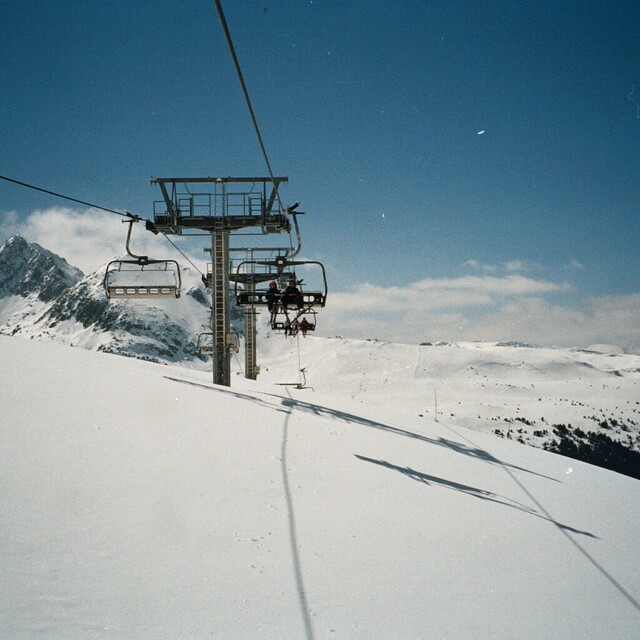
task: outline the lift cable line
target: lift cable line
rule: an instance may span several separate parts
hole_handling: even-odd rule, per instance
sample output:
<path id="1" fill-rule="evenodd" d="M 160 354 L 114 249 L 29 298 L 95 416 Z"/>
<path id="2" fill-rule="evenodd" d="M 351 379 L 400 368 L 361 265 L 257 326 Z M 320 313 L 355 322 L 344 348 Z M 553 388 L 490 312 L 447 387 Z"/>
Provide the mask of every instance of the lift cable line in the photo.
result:
<path id="1" fill-rule="evenodd" d="M 128 212 L 122 212 L 91 203 L 68 196 L 49 190 L 27 183 L 16 180 L 9 177 L 0 175 L 0 179 L 37 191 L 41 192 L 90 207 L 125 217 L 134 217 L 141 220 L 143 219 Z"/>
<path id="2" fill-rule="evenodd" d="M 265 146 L 260 131 L 257 120 L 246 85 L 235 49 L 222 7 L 220 0 L 215 0 L 215 4 L 218 12 L 222 27 L 224 31 L 227 43 L 234 65 L 245 99 L 259 143 L 267 168 L 270 177 L 273 182 L 274 176 Z M 278 201 L 280 197 L 278 193 Z"/>
<path id="3" fill-rule="evenodd" d="M 144 221 L 147 230 L 152 231 L 156 236 L 159 232 L 173 247 L 187 261 L 204 277 L 206 276 L 183 251 L 163 232 L 157 229 L 154 223 L 136 214 L 131 213 L 127 211 L 123 212 L 85 201 L 34 185 L 5 176 L 0 175 L 0 179 L 37 191 L 76 203 L 123 217 L 135 222 Z M 127 220 L 122 222 L 129 222 Z"/>
<path id="4" fill-rule="evenodd" d="M 193 268 L 200 274 L 203 279 L 206 279 L 206 274 L 186 255 L 164 232 L 156 231 L 156 233 L 162 233 L 162 236 L 173 246 L 175 250 L 179 252 L 186 261 L 190 263 Z"/>
<path id="5" fill-rule="evenodd" d="M 215 0 L 215 4 L 218 12 L 219 17 L 225 36 L 227 44 L 246 103 L 259 144 L 268 172 L 270 178 L 274 183 L 274 174 L 262 136 L 249 94 L 232 38 L 220 0 Z M 287 214 L 291 214 L 295 208 L 300 204 L 298 203 L 290 207 L 284 207 L 279 192 L 276 192 L 276 197 L 282 210 Z M 289 256 L 293 256 L 297 254 L 299 249 L 293 251 L 293 241 L 290 239 L 291 251 L 287 251 Z M 297 229 L 297 221 L 293 215 L 296 226 Z"/>

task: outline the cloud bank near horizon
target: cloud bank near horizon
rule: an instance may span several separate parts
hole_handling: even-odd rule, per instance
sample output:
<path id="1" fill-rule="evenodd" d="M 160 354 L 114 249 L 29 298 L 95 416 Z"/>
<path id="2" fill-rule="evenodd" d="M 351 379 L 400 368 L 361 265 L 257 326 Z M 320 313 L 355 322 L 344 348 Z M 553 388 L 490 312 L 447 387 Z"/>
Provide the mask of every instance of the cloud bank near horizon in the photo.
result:
<path id="1" fill-rule="evenodd" d="M 520 341 L 545 346 L 586 347 L 592 344 L 613 344 L 640 352 L 640 293 L 583 298 L 580 302 L 569 302 L 567 294 L 579 299 L 581 293 L 569 282 L 531 276 L 540 270 L 540 266 L 518 261 L 492 267 L 472 260 L 464 264 L 474 273 L 456 278 L 425 278 L 400 285 L 384 287 L 371 283 L 358 283 L 351 291 L 329 292 L 328 305 L 318 315 L 318 335 L 384 340 L 409 343 L 452 341 Z M 63 257 L 71 264 L 88 274 L 124 253 L 126 228 L 117 218 L 94 209 L 75 210 L 63 206 L 35 211 L 23 220 L 13 212 L 0 213 L 0 243 L 15 235 L 20 235 Z M 134 228 L 133 249 L 136 253 L 181 259 L 162 237 L 147 233 Z M 204 260 L 191 252 L 190 257 L 204 268 Z M 573 270 L 586 268 L 580 262 L 574 261 Z"/>
<path id="2" fill-rule="evenodd" d="M 553 295 L 570 289 L 567 285 L 529 278 L 504 276 L 431 280 L 425 291 L 414 283 L 402 288 L 381 288 L 362 284 L 349 293 L 340 292 L 332 294 L 320 322 L 324 334 L 412 343 L 445 341 L 513 341 L 552 347 L 587 347 L 594 344 L 610 344 L 640 352 L 640 294 L 586 298 L 579 304 L 568 304 L 561 299 L 555 300 Z"/>
<path id="3" fill-rule="evenodd" d="M 53 207 L 32 212 L 26 219 L 20 219 L 15 212 L 0 212 L 0 242 L 4 243 L 11 236 L 20 235 L 30 242 L 34 242 L 59 255 L 87 274 L 99 269 L 111 260 L 126 255 L 125 251 L 127 228 L 123 223 L 126 219 L 95 209 L 78 210 L 65 207 Z M 134 225 L 131 242 L 131 249 L 134 254 L 182 260 L 181 256 L 161 235 L 157 236 L 145 230 L 144 224 Z M 200 256 L 196 257 L 187 253 L 203 269 L 207 266 Z"/>

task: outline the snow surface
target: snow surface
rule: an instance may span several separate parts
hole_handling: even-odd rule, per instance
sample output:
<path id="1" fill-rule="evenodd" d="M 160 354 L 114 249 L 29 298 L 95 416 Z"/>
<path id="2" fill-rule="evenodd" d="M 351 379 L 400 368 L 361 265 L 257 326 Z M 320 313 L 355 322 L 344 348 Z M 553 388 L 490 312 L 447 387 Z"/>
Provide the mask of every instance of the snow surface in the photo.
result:
<path id="1" fill-rule="evenodd" d="M 613 425 L 604 433 L 640 451 L 640 356 L 612 351 L 602 353 L 591 350 L 555 349 L 499 343 L 447 343 L 425 346 L 340 338 L 326 339 L 307 337 L 301 341 L 300 366 L 307 369 L 307 381 L 315 391 L 377 407 L 387 407 L 392 404 L 395 412 L 403 415 L 435 418 L 479 431 L 503 434 L 538 447 L 554 439 L 552 428 L 553 424 L 569 424 L 587 431 L 601 431 L 599 423 L 606 420 Z M 263 369 L 260 379 L 275 382 L 297 381 L 298 343 L 264 331 L 259 340 L 259 360 Z"/>
<path id="2" fill-rule="evenodd" d="M 418 415 L 402 408 L 423 368 L 435 377 L 451 407 L 473 385 L 463 386 L 469 371 L 462 364 L 470 349 L 444 348 L 449 357 L 458 353 L 463 375 L 456 377 L 433 348 L 425 353 L 435 360 L 414 362 L 407 389 L 384 387 L 390 371 L 408 366 L 408 354 L 379 344 L 373 352 L 378 361 L 363 371 L 349 370 L 344 351 L 365 352 L 360 342 L 343 342 L 302 339 L 300 362 L 307 364 L 314 391 L 274 385 L 299 366 L 293 340 L 263 341 L 263 373 L 256 382 L 234 374 L 232 389 L 212 385 L 211 373 L 151 363 L 49 343 L 0 336 L 2 366 L 0 449 L 0 572 L 0 637 L 18 640 L 36 638 L 295 638 L 392 639 L 471 638 L 636 639 L 640 625 L 640 582 L 638 540 L 640 485 L 637 480 L 464 427 L 455 416 Z M 529 365 L 514 383 L 521 397 L 521 410 L 530 414 L 539 404 L 536 390 L 523 392 L 546 377 Z M 474 371 L 500 370 L 499 347 L 476 349 Z M 585 366 L 585 380 L 601 395 L 602 378 Z M 550 373 L 562 388 L 569 364 Z M 383 349 L 395 354 L 382 361 Z"/>

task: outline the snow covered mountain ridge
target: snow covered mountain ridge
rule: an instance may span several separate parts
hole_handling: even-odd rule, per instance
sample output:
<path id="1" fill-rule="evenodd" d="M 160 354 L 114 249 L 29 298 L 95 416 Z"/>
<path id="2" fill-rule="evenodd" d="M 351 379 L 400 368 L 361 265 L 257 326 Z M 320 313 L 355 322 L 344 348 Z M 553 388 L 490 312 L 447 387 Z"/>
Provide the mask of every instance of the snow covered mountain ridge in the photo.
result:
<path id="1" fill-rule="evenodd" d="M 102 283 L 104 268 L 86 276 L 63 259 L 34 243 L 27 243 L 22 237 L 14 236 L 0 250 L 0 333 L 39 339 L 49 339 L 60 343 L 159 362 L 184 363 L 197 366 L 196 347 L 198 334 L 207 331 L 209 304 L 206 290 L 195 273 L 185 270 L 183 277 L 185 284 L 182 297 L 178 300 L 167 302 L 110 301 L 106 298 Z"/>
<path id="2" fill-rule="evenodd" d="M 64 290 L 76 284 L 84 275 L 79 269 L 68 264 L 65 259 L 52 253 L 35 243 L 27 243 L 21 236 L 13 236 L 0 249 L 0 295 L 18 295 L 24 297 L 34 294 L 39 300 L 46 303 L 51 301 L 61 294 Z"/>

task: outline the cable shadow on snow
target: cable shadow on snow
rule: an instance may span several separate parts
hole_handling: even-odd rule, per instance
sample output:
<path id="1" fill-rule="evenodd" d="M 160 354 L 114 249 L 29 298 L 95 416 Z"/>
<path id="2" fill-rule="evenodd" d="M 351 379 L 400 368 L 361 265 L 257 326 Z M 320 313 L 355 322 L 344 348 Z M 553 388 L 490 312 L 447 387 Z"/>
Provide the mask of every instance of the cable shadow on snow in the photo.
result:
<path id="1" fill-rule="evenodd" d="M 410 438 L 433 445 L 444 447 L 457 453 L 503 467 L 527 473 L 556 482 L 561 482 L 549 476 L 500 460 L 485 450 L 443 437 L 432 437 L 383 423 L 350 413 L 299 400 L 291 397 L 273 396 L 280 399 L 282 406 L 295 410 L 309 413 L 321 417 L 326 417 L 351 424 L 355 424 Z"/>
<path id="2" fill-rule="evenodd" d="M 289 535 L 294 573 L 301 615 L 305 631 L 306 640 L 314 640 L 314 635 L 304 581 L 302 567 L 299 550 L 300 546 L 298 540 L 296 521 L 288 469 L 288 458 L 289 425 L 292 414 L 291 410 L 287 410 L 283 426 L 281 449 L 281 472 L 289 525 Z"/>
<path id="3" fill-rule="evenodd" d="M 262 400 L 253 395 L 233 391 L 226 387 L 219 387 L 194 381 L 177 378 L 170 376 L 163 376 L 167 380 L 201 388 L 220 393 L 229 394 L 239 399 L 246 400 L 264 407 L 287 413 L 293 410 L 309 413 L 321 417 L 326 417 L 344 422 L 382 430 L 387 432 L 421 441 L 430 444 L 447 448 L 457 453 L 481 460 L 485 462 L 535 475 L 556 482 L 561 482 L 556 479 L 519 466 L 502 461 L 485 450 L 456 441 L 441 437 L 434 438 L 376 421 L 354 414 L 299 400 L 290 396 L 286 397 L 274 394 L 262 394 L 277 399 L 278 404 Z"/>
<path id="4" fill-rule="evenodd" d="M 564 530 L 577 534 L 597 539 L 594 534 L 574 528 L 551 519 L 547 514 L 543 514 L 518 502 L 490 491 L 448 480 L 417 471 L 408 467 L 402 467 L 383 460 L 375 459 L 360 455 L 354 454 L 358 459 L 396 471 L 412 479 L 430 486 L 437 486 L 457 491 L 470 496 L 515 509 L 522 512 L 545 520 Z"/>
<path id="5" fill-rule="evenodd" d="M 580 533 L 573 529 L 564 527 L 559 524 L 542 504 L 515 474 L 508 468 L 504 466 L 504 471 L 508 474 L 513 481 L 533 502 L 544 516 L 544 518 L 555 525 L 563 536 L 574 546 L 576 550 L 586 558 L 591 564 L 639 613 L 640 611 L 640 604 L 628 590 L 576 540 L 569 533 Z M 472 441 L 460 434 L 450 426 L 445 424 L 448 429 L 461 438 L 473 445 Z M 599 539 L 596 535 L 591 537 Z"/>

